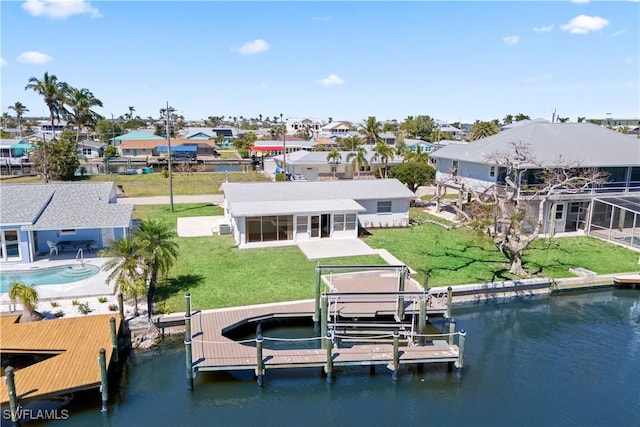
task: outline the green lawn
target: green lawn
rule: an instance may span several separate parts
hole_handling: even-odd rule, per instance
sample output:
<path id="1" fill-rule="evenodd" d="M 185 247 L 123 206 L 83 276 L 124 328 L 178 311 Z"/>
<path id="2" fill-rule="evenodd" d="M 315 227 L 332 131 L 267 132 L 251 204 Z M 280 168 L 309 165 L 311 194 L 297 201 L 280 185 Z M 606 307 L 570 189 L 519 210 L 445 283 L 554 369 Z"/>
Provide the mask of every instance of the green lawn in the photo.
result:
<path id="1" fill-rule="evenodd" d="M 222 207 L 209 203 L 195 203 L 193 204 L 174 204 L 174 211 L 171 213 L 169 205 L 136 205 L 133 215 L 134 220 L 146 218 L 155 218 L 170 224 L 175 228 L 178 217 L 213 216 L 225 214 Z"/>
<path id="2" fill-rule="evenodd" d="M 513 279 L 514 277 L 508 273 L 509 266 L 507 260 L 485 237 L 466 229 L 447 230 L 435 224 L 425 224 L 420 226 L 402 229 L 384 229 L 376 230 L 364 240 L 372 247 L 386 249 L 418 272 L 415 279 L 424 280 L 424 272 L 429 270 L 429 286 L 440 286 Z M 638 253 L 588 236 L 582 237 L 566 237 L 551 239 L 537 239 L 523 255 L 524 267 L 535 275 L 558 278 L 575 276 L 567 270 L 572 267 L 582 267 L 600 274 L 634 271 L 638 269 Z"/>
<path id="3" fill-rule="evenodd" d="M 265 181 L 269 180 L 266 176 L 260 173 L 252 173 L 230 172 L 226 175 L 222 172 L 211 172 L 181 173 L 177 172 L 172 174 L 173 188 L 173 195 L 222 194 L 220 186 L 226 179 L 230 182 L 242 182 Z M 138 197 L 168 195 L 169 191 L 169 180 L 160 173 L 151 174 L 129 175 L 112 174 L 108 175 L 92 175 L 78 178 L 79 181 L 94 182 L 112 181 L 123 186 L 126 197 Z M 8 183 L 38 183 L 43 181 L 36 177 L 21 177 L 4 180 L 2 181 Z"/>
<path id="4" fill-rule="evenodd" d="M 287 247 L 252 249 L 237 249 L 231 236 L 214 236 L 210 237 L 179 238 L 180 256 L 175 266 L 170 271 L 168 281 L 158 286 L 157 299 L 158 305 L 164 312 L 184 311 L 184 293 L 191 292 L 194 309 L 214 308 L 314 298 L 315 270 L 316 262 L 308 260 L 297 246 Z M 331 259 L 326 262 L 335 265 L 356 264 L 385 265 L 385 261 L 376 255 Z"/>

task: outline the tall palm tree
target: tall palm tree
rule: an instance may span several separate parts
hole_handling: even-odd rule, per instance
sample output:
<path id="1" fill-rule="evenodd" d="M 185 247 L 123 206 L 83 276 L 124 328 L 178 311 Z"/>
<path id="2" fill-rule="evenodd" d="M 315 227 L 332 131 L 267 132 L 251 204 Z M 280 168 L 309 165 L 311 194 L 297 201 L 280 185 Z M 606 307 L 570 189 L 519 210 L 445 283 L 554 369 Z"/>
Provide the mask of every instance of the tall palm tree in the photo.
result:
<path id="1" fill-rule="evenodd" d="M 8 107 L 10 109 L 15 111 L 20 133 L 21 138 L 23 136 L 22 129 L 22 118 L 25 113 L 29 111 L 21 102 L 17 102 L 13 105 Z"/>
<path id="2" fill-rule="evenodd" d="M 20 323 L 42 320 L 44 317 L 40 313 L 35 310 L 38 300 L 38 293 L 36 288 L 32 285 L 27 285 L 18 281 L 13 281 L 10 285 L 8 295 L 11 301 L 15 302 L 18 299 L 21 303 L 23 308 L 23 312 L 20 318 Z"/>
<path id="3" fill-rule="evenodd" d="M 337 148 L 333 147 L 329 152 L 326 157 L 327 161 L 333 164 L 332 171 L 333 169 L 333 176 L 335 179 L 336 171 L 336 166 L 342 159 L 341 153 Z"/>
<path id="4" fill-rule="evenodd" d="M 43 96 L 45 104 L 49 108 L 52 131 L 54 130 L 54 119 L 59 116 L 63 94 L 63 83 L 58 81 L 57 76 L 45 72 L 44 77 L 40 80 L 35 77 L 31 77 L 24 90 L 31 90 Z M 55 131 L 53 134 L 55 140 Z"/>
<path id="5" fill-rule="evenodd" d="M 372 160 L 379 161 L 381 165 L 384 165 L 384 174 L 382 171 L 383 167 L 379 165 L 379 173 L 382 178 L 387 178 L 386 167 L 389 159 L 394 157 L 394 149 L 386 143 L 382 141 L 376 144 L 373 150 L 375 153 Z"/>
<path id="6" fill-rule="evenodd" d="M 154 295 L 159 275 L 168 271 L 175 261 L 179 252 L 179 246 L 175 240 L 176 232 L 163 222 L 152 219 L 142 220 L 134 239 L 139 246 L 143 264 L 145 265 L 147 288 L 148 317 L 151 318 Z"/>
<path id="7" fill-rule="evenodd" d="M 407 162 L 418 163 L 428 163 L 428 159 L 429 157 L 427 152 L 422 150 L 422 146 L 418 145 L 415 151 L 409 150 L 407 149 L 404 154 L 404 158 Z"/>
<path id="8" fill-rule="evenodd" d="M 135 302 L 135 316 L 139 316 L 138 305 L 138 298 L 144 293 L 145 289 L 144 279 L 145 275 L 144 265 L 141 262 L 140 249 L 137 242 L 132 239 L 127 238 L 110 241 L 107 247 L 99 252 L 99 256 L 110 258 L 103 266 L 102 269 L 111 272 L 107 278 L 107 283 L 113 283 L 115 288 L 114 291 L 120 291 L 127 298 L 134 298 Z"/>
<path id="9" fill-rule="evenodd" d="M 24 90 L 32 90 L 44 97 L 44 101 L 48 108 L 50 113 L 51 126 L 53 139 L 56 140 L 54 123 L 55 117 L 59 117 L 61 105 L 62 93 L 62 83 L 58 81 L 57 76 L 48 74 L 46 71 L 41 81 L 35 77 L 31 77 Z M 47 144 L 43 142 L 43 167 L 42 172 L 45 182 L 49 182 L 49 174 L 47 166 L 48 162 L 47 155 Z"/>
<path id="10" fill-rule="evenodd" d="M 360 171 L 362 167 L 365 167 L 369 164 L 366 157 L 367 151 L 365 147 L 359 146 L 355 151 L 348 154 L 346 160 L 351 162 L 353 169 L 356 169 L 358 178 L 360 176 Z"/>
<path id="11" fill-rule="evenodd" d="M 365 143 L 371 145 L 376 144 L 382 141 L 382 139 L 379 135 L 382 131 L 382 127 L 381 123 L 377 121 L 375 116 L 369 116 L 360 126 L 358 130 L 363 136 L 364 134 Z"/>
<path id="12" fill-rule="evenodd" d="M 127 113 L 128 119 L 128 120 L 132 120 L 133 118 L 133 112 L 135 111 L 135 107 L 133 106 L 129 106 L 128 109 L 129 109 L 129 113 Z"/>
<path id="13" fill-rule="evenodd" d="M 78 143 L 81 130 L 84 126 L 93 128 L 101 116 L 90 109 L 95 106 L 103 106 L 102 101 L 94 96 L 90 90 L 85 88 L 78 89 L 63 83 L 62 87 L 63 91 L 62 106 L 62 110 L 68 117 L 70 122 L 77 128 L 76 137 L 76 144 Z"/>

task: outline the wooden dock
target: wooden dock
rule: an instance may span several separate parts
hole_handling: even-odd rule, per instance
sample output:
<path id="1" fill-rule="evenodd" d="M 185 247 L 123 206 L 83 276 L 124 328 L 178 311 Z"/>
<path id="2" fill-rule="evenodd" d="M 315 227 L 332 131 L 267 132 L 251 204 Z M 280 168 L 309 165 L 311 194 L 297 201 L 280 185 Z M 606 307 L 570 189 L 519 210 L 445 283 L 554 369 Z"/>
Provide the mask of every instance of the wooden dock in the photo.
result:
<path id="1" fill-rule="evenodd" d="M 110 314 L 46 320 L 26 323 L 16 323 L 18 316 L 8 316 L 0 317 L 0 350 L 2 354 L 49 355 L 53 356 L 38 363 L 16 370 L 14 374 L 17 397 L 21 401 L 38 398 L 46 398 L 101 387 L 101 369 L 98 361 L 100 348 L 105 348 L 107 369 L 111 361 L 114 350 L 110 318 L 115 317 L 116 338 L 120 334 L 120 316 Z M 5 385 L 6 377 L 3 375 L 0 390 L 0 404 L 9 403 L 8 389 Z"/>
<path id="2" fill-rule="evenodd" d="M 223 333 L 237 326 L 268 319 L 290 317 L 302 317 L 311 319 L 314 309 L 313 300 L 295 303 L 268 305 L 208 312 L 195 312 L 191 317 L 192 357 L 192 366 L 194 371 L 227 371 L 256 369 L 257 361 L 257 351 L 255 347 L 237 342 L 224 336 Z M 333 366 L 356 366 L 383 365 L 392 363 L 394 359 L 394 346 L 390 344 L 382 344 L 354 345 L 353 347 L 332 349 Z M 324 367 L 327 360 L 327 349 L 276 350 L 264 349 L 262 358 L 265 368 L 316 367 Z M 445 341 L 436 341 L 436 345 L 400 347 L 398 364 L 417 363 L 458 362 L 460 354 L 458 346 L 449 344 Z"/>
<path id="3" fill-rule="evenodd" d="M 640 274 L 630 274 L 626 275 L 615 276 L 613 279 L 614 285 L 619 286 L 630 286 L 634 288 L 640 284 Z"/>

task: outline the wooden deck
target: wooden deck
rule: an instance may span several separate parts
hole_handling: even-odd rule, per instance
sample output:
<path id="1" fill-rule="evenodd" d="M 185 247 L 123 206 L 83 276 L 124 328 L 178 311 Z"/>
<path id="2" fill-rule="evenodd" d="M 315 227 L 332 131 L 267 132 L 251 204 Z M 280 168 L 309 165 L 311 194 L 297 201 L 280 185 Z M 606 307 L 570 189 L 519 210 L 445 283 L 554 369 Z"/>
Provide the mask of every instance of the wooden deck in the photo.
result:
<path id="1" fill-rule="evenodd" d="M 256 347 L 242 344 L 225 337 L 223 333 L 238 325 L 254 321 L 282 317 L 311 317 L 314 310 L 313 300 L 295 303 L 259 306 L 247 308 L 220 310 L 212 312 L 196 312 L 191 316 L 192 338 L 192 363 L 195 371 L 223 371 L 255 369 L 257 361 Z M 393 362 L 393 344 L 371 344 L 369 345 L 356 345 L 350 348 L 333 349 L 333 366 L 357 366 L 387 364 Z M 322 367 L 326 362 L 326 349 L 278 350 L 263 349 L 263 360 L 266 368 L 313 367 Z M 442 342 L 437 345 L 400 347 L 399 364 L 414 363 L 453 362 L 458 359 L 459 351 L 457 346 Z"/>
<path id="2" fill-rule="evenodd" d="M 98 360 L 100 348 L 105 348 L 108 368 L 113 351 L 109 318 L 116 317 L 116 332 L 120 334 L 120 323 L 118 315 L 106 314 L 23 323 L 16 323 L 18 316 L 10 316 L 0 317 L 0 351 L 4 354 L 50 354 L 54 356 L 43 361 L 15 371 L 15 383 L 18 396 L 21 401 L 36 398 L 44 398 L 99 387 L 101 376 Z M 8 403 L 8 392 L 3 376 L 0 391 L 0 404 Z"/>
<path id="3" fill-rule="evenodd" d="M 615 276 L 613 279 L 614 284 L 617 285 L 629 285 L 633 286 L 640 285 L 640 274 L 628 274 L 630 275 L 625 275 Z"/>

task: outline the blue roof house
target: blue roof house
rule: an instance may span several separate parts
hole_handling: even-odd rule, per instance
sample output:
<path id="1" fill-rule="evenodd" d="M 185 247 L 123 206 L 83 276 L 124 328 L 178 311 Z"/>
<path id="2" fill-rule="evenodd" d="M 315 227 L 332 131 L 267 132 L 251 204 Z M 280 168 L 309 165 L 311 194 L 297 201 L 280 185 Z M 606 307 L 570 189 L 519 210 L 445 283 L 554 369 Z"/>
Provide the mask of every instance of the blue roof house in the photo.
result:
<path id="1" fill-rule="evenodd" d="M 133 205 L 117 205 L 116 200 L 117 188 L 113 182 L 97 183 L 0 184 L 0 263 L 27 263 L 34 262 L 38 256 L 55 256 L 55 252 L 51 250 L 47 242 L 57 245 L 57 251 L 84 249 L 90 251 L 102 249 L 113 239 L 124 238 L 131 229 Z"/>

